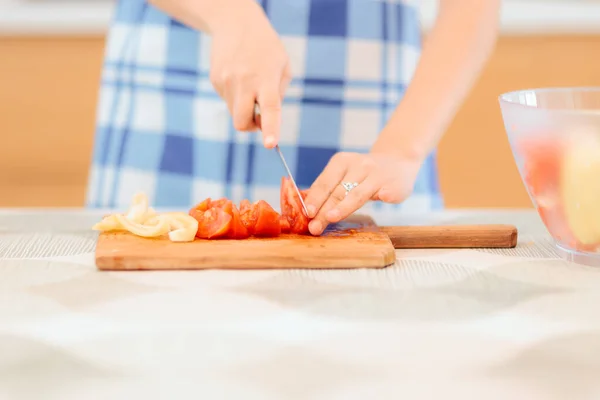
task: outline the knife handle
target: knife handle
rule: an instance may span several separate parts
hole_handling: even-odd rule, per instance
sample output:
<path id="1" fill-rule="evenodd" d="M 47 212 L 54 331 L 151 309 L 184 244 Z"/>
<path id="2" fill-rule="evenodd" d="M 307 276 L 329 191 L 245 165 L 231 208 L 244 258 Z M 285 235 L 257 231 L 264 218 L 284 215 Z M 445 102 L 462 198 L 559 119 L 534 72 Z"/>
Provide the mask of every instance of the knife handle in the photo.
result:
<path id="1" fill-rule="evenodd" d="M 389 236 L 395 249 L 452 248 L 514 248 L 517 244 L 518 235 L 517 228 L 512 225 L 450 225 L 446 226 L 387 226 L 379 227 L 380 231 L 384 232 Z"/>

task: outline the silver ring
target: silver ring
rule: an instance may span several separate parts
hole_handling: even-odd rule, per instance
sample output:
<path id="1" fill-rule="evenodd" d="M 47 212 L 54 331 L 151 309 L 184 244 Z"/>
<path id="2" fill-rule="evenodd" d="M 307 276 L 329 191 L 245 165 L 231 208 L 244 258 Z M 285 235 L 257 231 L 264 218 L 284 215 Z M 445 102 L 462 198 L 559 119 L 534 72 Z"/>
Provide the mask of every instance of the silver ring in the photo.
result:
<path id="1" fill-rule="evenodd" d="M 347 196 L 350 192 L 353 189 L 358 186 L 358 183 L 356 182 L 342 182 L 341 184 L 343 188 L 344 188 L 346 192 L 345 195 Z"/>

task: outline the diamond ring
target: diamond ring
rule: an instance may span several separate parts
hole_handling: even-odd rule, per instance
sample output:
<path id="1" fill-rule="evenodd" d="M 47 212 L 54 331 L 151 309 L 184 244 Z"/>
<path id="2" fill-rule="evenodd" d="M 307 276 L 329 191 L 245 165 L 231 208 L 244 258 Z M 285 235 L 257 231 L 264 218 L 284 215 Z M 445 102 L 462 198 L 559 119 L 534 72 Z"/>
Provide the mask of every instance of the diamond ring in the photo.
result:
<path id="1" fill-rule="evenodd" d="M 341 184 L 343 188 L 344 188 L 346 192 L 345 195 L 347 196 L 350 192 L 353 189 L 358 186 L 358 183 L 356 182 L 342 182 Z"/>

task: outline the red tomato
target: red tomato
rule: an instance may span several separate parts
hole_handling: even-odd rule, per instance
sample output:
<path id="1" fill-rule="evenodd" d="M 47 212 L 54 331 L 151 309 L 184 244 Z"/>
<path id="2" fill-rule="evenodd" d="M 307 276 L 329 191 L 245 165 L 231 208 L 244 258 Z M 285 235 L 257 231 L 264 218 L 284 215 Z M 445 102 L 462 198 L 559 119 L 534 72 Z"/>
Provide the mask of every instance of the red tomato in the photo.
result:
<path id="1" fill-rule="evenodd" d="M 286 217 L 282 216 L 280 216 L 280 221 L 281 233 L 289 233 L 290 231 L 290 224 Z"/>
<path id="2" fill-rule="evenodd" d="M 190 210 L 190 215 L 194 217 L 199 223 L 198 231 L 196 236 L 200 238 L 211 239 L 222 238 L 243 239 L 249 237 L 249 233 L 243 225 L 238 211 L 234 204 L 228 199 L 221 199 L 214 201 L 208 198 Z"/>
<path id="3" fill-rule="evenodd" d="M 243 223 L 240 213 L 235 204 L 231 203 L 232 205 L 232 218 L 233 216 L 232 226 L 230 234 L 230 237 L 234 239 L 244 239 L 249 237 L 250 233 L 246 227 Z"/>
<path id="4" fill-rule="evenodd" d="M 243 207 L 242 222 L 253 235 L 257 236 L 272 237 L 277 236 L 281 233 L 280 216 L 268 203 L 263 200 L 262 200 L 250 205 L 248 201 L 242 202 L 241 207 Z"/>
<path id="5" fill-rule="evenodd" d="M 238 209 L 234 203 L 230 199 L 223 198 L 216 201 L 211 202 L 211 207 L 216 208 L 220 208 L 232 217 L 232 218 L 229 230 L 226 237 L 233 239 L 243 239 L 248 238 L 250 234 L 244 225 L 242 221 L 240 213 Z"/>
<path id="6" fill-rule="evenodd" d="M 254 235 L 272 237 L 281 235 L 280 215 L 264 200 L 259 200 L 254 206 L 256 210 L 255 214 L 258 215 L 254 227 Z"/>
<path id="7" fill-rule="evenodd" d="M 251 204 L 247 199 L 241 200 L 240 207 L 241 221 L 251 235 L 255 234 L 254 233 L 254 225 L 255 227 L 257 217 Z"/>
<path id="8" fill-rule="evenodd" d="M 227 237 L 233 239 L 243 239 L 248 238 L 250 234 L 244 225 L 242 221 L 240 213 L 238 209 L 235 204 L 231 201 L 226 199 L 222 199 L 222 201 L 217 204 L 222 204 L 222 209 L 232 217 L 231 223 Z"/>
<path id="9" fill-rule="evenodd" d="M 198 238 L 207 239 L 214 239 L 224 237 L 230 229 L 232 217 L 222 209 L 211 207 L 211 199 L 208 198 L 190 210 L 189 214 L 198 221 L 198 229 L 196 235 Z"/>
<path id="10" fill-rule="evenodd" d="M 206 211 L 210 208 L 211 204 L 212 201 L 210 197 L 197 204 L 196 206 L 192 207 L 192 210 Z"/>
<path id="11" fill-rule="evenodd" d="M 214 207 L 223 208 L 227 206 L 227 205 L 232 202 L 226 198 L 221 198 L 210 202 L 210 207 Z"/>
<path id="12" fill-rule="evenodd" d="M 244 213 L 247 210 L 251 208 L 251 204 L 249 200 L 245 199 L 241 201 L 240 206 L 240 213 Z"/>
<path id="13" fill-rule="evenodd" d="M 280 197 L 282 215 L 286 218 L 290 225 L 290 232 L 297 234 L 308 234 L 308 226 L 309 220 L 303 211 L 302 205 L 298 196 L 290 179 L 286 177 L 282 178 Z M 305 199 L 307 191 L 304 191 L 300 193 Z"/>

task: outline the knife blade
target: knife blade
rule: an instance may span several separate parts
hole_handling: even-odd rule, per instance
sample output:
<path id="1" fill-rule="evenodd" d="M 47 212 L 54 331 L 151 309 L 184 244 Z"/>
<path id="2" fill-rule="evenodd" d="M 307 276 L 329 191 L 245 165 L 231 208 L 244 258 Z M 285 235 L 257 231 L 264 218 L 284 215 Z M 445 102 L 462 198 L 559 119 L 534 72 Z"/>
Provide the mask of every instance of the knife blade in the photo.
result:
<path id="1" fill-rule="evenodd" d="M 283 154 L 278 144 L 275 148 L 291 182 L 292 182 L 294 188 L 297 194 L 305 214 L 308 217 L 309 214 L 306 206 L 299 189 L 288 165 Z M 260 108 L 258 104 L 259 103 L 255 103 L 254 112 L 254 119 L 257 126 L 261 129 L 261 117 Z"/>

